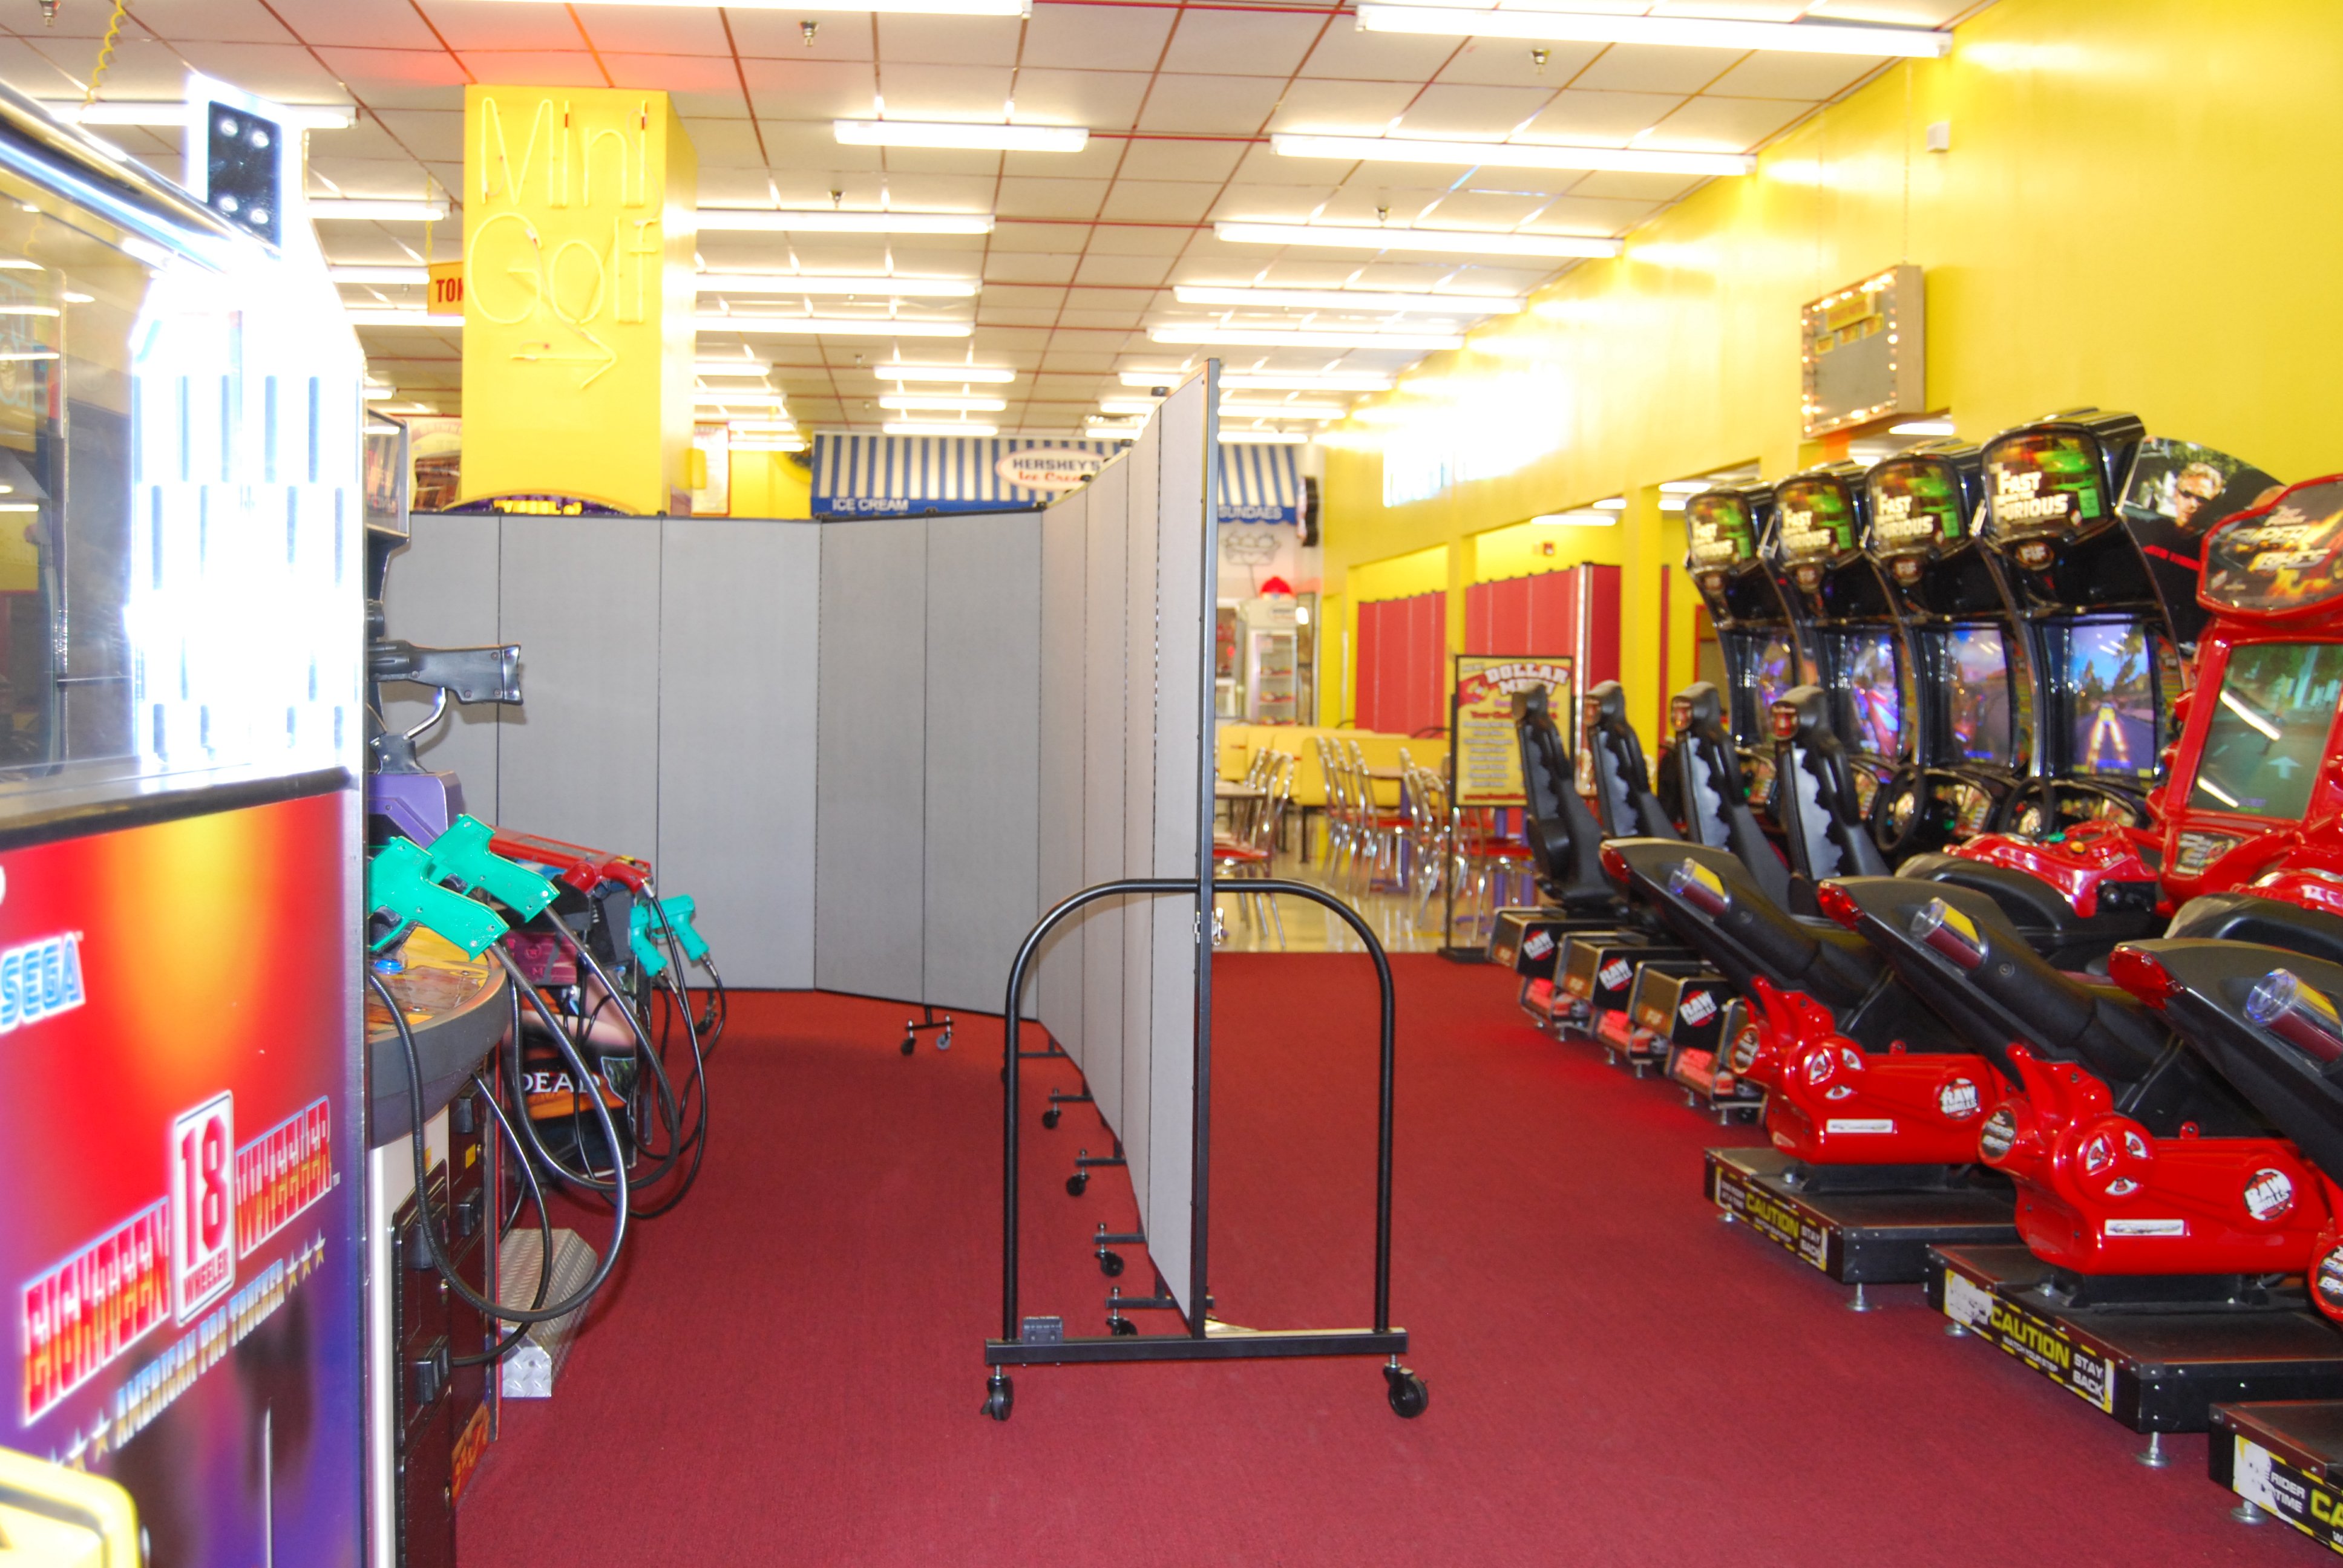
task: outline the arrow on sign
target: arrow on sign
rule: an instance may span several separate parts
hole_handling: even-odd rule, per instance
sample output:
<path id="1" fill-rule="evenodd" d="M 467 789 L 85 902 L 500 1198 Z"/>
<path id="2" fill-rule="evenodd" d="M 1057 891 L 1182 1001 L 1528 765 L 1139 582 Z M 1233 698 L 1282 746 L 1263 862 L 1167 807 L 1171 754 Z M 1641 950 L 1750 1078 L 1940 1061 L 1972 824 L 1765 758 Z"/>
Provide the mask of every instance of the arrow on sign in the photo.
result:
<path id="1" fill-rule="evenodd" d="M 618 362 L 617 351 L 582 328 L 574 327 L 570 329 L 593 348 L 591 353 L 554 352 L 549 341 L 527 345 L 511 357 L 521 362 L 589 365 L 595 367 L 578 383 L 580 389 L 590 386 Z"/>

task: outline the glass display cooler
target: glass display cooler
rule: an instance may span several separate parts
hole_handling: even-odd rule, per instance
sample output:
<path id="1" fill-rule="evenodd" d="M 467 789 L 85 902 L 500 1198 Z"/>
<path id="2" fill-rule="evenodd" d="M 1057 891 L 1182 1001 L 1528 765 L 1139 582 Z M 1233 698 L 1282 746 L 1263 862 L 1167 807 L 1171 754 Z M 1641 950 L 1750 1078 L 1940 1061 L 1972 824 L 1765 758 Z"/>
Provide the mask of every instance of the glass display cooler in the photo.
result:
<path id="1" fill-rule="evenodd" d="M 9 1285 L 0 1407 L 0 1537 L 25 1514 L 86 1521 L 95 1560 L 203 1564 L 350 1562 L 362 1529 L 362 1287 L 357 977 L 359 830 L 362 358 L 301 210 L 297 143 L 264 105 L 199 81 L 189 89 L 189 185 L 181 190 L 0 88 L 0 1279 Z"/>

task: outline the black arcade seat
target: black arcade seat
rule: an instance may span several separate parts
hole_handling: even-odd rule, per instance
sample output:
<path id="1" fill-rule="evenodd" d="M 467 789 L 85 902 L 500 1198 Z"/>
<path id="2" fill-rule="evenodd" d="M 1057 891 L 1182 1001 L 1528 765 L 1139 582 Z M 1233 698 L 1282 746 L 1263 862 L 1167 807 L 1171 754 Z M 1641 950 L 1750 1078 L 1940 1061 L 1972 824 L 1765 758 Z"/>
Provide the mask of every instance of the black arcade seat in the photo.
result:
<path id="1" fill-rule="evenodd" d="M 1791 689 L 1771 706 L 1776 745 L 1775 815 L 1784 831 L 1792 871 L 1814 883 L 1831 877 L 1886 875 L 1891 869 L 1868 831 L 1845 749 L 1830 722 L 1828 697 L 1818 686 L 1804 685 Z"/>
<path id="2" fill-rule="evenodd" d="M 1535 688 L 1515 698 L 1515 722 L 1525 800 L 1525 832 L 1540 891 L 1567 914 L 1603 917 L 1622 912 L 1619 898 L 1604 876 L 1599 858 L 1603 836 L 1600 826 L 1575 788 L 1575 765 L 1553 718 L 1547 690 Z"/>
<path id="3" fill-rule="evenodd" d="M 1606 680 L 1593 687 L 1586 695 L 1590 720 L 1588 739 L 1595 789 L 1596 809 L 1605 838 L 1638 837 L 1676 839 L 1681 837 L 1666 809 L 1649 786 L 1650 775 L 1641 741 L 1626 716 L 1625 693 L 1618 682 Z"/>
<path id="4" fill-rule="evenodd" d="M 1743 863 L 1769 903 L 1786 907 L 1790 894 L 1790 874 L 1748 809 L 1740 759 L 1724 719 L 1725 708 L 1721 695 L 1713 683 L 1697 682 L 1684 689 L 1674 700 L 1684 718 L 1675 743 L 1676 769 L 1683 795 L 1679 815 L 1690 841 L 1727 849 Z"/>

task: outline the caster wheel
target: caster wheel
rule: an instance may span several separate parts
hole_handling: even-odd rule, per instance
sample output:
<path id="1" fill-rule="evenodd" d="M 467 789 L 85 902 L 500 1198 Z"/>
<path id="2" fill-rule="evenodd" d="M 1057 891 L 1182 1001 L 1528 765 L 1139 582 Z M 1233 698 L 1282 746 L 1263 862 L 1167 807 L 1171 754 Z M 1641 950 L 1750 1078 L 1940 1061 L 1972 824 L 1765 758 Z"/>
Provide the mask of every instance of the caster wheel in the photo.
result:
<path id="1" fill-rule="evenodd" d="M 1079 1171 L 1066 1179 L 1066 1189 L 1070 1196 L 1080 1197 L 1086 1191 L 1089 1177 L 1087 1171 Z"/>
<path id="2" fill-rule="evenodd" d="M 1061 1114 L 1057 1108 L 1053 1107 L 1042 1113 L 1041 1118 L 1041 1123 L 1045 1129 L 1054 1130 L 1059 1124 Z"/>
<path id="3" fill-rule="evenodd" d="M 937 1044 L 938 1050 L 949 1050 L 951 1045 L 952 1036 L 951 1030 L 948 1027 L 940 1033 Z"/>
<path id="4" fill-rule="evenodd" d="M 995 1373 L 989 1382 L 987 1396 L 980 1412 L 998 1422 L 1005 1422 L 1010 1417 L 1013 1407 L 1013 1383 L 1006 1374 Z"/>
<path id="5" fill-rule="evenodd" d="M 1110 1334 L 1116 1337 L 1136 1337 L 1138 1331 L 1135 1322 L 1118 1315 L 1109 1319 Z"/>
<path id="6" fill-rule="evenodd" d="M 1394 1413 L 1403 1419 L 1413 1419 L 1422 1414 L 1428 1406 L 1428 1389 L 1423 1379 L 1410 1369 L 1393 1367 L 1385 1369 L 1388 1400 Z"/>
<path id="7" fill-rule="evenodd" d="M 915 1036 L 907 1032 L 900 1046 L 900 1053 L 907 1057 L 913 1054 L 916 1043 Z"/>
<path id="8" fill-rule="evenodd" d="M 1111 1278 L 1120 1276 L 1124 1272 L 1126 1265 L 1125 1261 L 1120 1253 L 1110 1250 L 1101 1250 L 1098 1254 L 1098 1261 L 1102 1272 L 1106 1276 Z"/>

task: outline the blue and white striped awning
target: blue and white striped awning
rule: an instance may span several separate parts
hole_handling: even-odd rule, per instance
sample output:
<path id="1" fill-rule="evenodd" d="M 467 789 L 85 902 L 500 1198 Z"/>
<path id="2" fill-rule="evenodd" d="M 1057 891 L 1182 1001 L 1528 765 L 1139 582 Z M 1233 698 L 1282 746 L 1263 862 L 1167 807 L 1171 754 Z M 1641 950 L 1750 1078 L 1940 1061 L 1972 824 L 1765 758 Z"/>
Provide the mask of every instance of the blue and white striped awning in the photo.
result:
<path id="1" fill-rule="evenodd" d="M 1221 488 L 1219 519 L 1222 523 L 1275 524 L 1301 525 L 1304 502 L 1304 488 L 1299 470 L 1296 447 L 1279 445 L 1223 443 L 1220 449 Z"/>
<path id="2" fill-rule="evenodd" d="M 1127 446 L 1127 442 L 1021 437 L 898 437 L 816 432 L 814 442 L 810 509 L 816 517 L 884 517 L 1001 510 L 1046 503 L 1087 479 Z M 1021 467 L 1044 483 L 1022 486 L 1014 481 Z"/>
<path id="3" fill-rule="evenodd" d="M 817 432 L 814 438 L 810 511 L 818 518 L 886 517 L 1000 510 L 1046 503 L 1091 477 L 1129 444 L 1111 440 L 1054 440 L 1038 437 L 897 437 Z M 1222 523 L 1301 524 L 1304 491 L 1293 447 L 1224 443 L 1221 449 L 1220 519 Z M 1021 485 L 1021 476 L 1038 482 Z"/>

